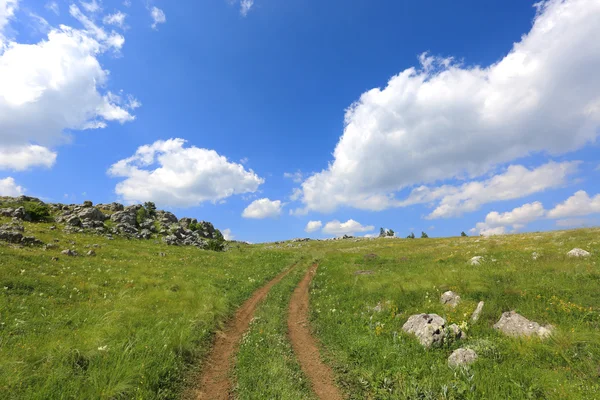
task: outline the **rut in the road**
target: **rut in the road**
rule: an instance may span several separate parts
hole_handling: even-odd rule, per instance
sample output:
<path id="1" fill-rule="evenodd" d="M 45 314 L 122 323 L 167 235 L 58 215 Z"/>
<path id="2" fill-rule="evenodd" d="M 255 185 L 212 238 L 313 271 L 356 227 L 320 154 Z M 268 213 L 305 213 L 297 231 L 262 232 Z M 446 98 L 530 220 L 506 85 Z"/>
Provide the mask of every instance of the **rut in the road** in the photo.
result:
<path id="1" fill-rule="evenodd" d="M 290 301 L 288 321 L 288 330 L 290 339 L 295 353 L 299 360 L 302 369 L 311 382 L 314 390 L 318 397 L 322 400 L 334 400 L 343 399 L 339 389 L 335 386 L 333 373 L 331 369 L 321 361 L 319 351 L 316 340 L 311 334 L 308 324 L 309 296 L 309 287 L 312 279 L 316 272 L 318 265 L 314 264 L 307 272 L 303 279 L 295 290 Z"/>
<path id="2" fill-rule="evenodd" d="M 270 289 L 287 275 L 291 271 L 294 266 L 292 266 L 259 289 L 238 309 L 233 319 L 228 323 L 223 331 L 218 333 L 213 348 L 204 365 L 200 379 L 199 386 L 196 390 L 193 398 L 205 400 L 225 400 L 230 398 L 231 390 L 231 383 L 229 379 L 230 372 L 232 371 L 234 360 L 234 356 L 244 333 L 248 328 L 254 313 L 258 305 L 267 295 Z"/>

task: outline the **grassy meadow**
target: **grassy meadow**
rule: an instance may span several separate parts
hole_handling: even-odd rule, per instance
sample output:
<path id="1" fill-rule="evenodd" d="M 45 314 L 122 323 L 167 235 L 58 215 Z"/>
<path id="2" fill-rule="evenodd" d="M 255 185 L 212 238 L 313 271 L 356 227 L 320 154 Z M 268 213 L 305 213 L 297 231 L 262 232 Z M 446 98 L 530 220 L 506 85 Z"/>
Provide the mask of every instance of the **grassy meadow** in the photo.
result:
<path id="1" fill-rule="evenodd" d="M 129 240 L 115 236 L 114 240 L 90 234 L 65 234 L 59 229 L 50 231 L 50 223 L 25 223 L 26 235 L 34 235 L 46 243 L 56 244 L 56 248 L 27 247 L 19 248 L 0 242 L 0 391 L 6 399 L 152 399 L 177 398 L 192 367 L 210 347 L 213 332 L 251 293 L 295 261 L 299 255 L 291 253 L 261 251 L 241 245 L 223 253 L 199 250 L 193 247 L 166 246 L 153 240 Z M 76 258 L 62 255 L 60 251 L 69 248 L 80 253 Z M 97 256 L 84 255 L 93 248 Z"/>
<path id="2" fill-rule="evenodd" d="M 310 248 L 322 254 L 318 273 L 312 283 L 311 316 L 315 335 L 321 340 L 323 356 L 336 370 L 338 383 L 352 399 L 600 399 L 600 229 L 491 237 L 401 240 L 386 239 L 313 243 Z M 468 339 L 445 344 L 443 348 L 424 349 L 413 337 L 402 332 L 402 326 L 411 314 L 437 313 L 449 322 L 463 326 Z M 509 338 L 491 328 L 503 311 L 515 310 L 531 320 L 556 326 L 555 334 L 548 340 Z M 458 347 L 473 348 L 480 357 L 469 369 L 452 370 L 447 364 L 447 357 Z M 440 294 L 451 289 L 463 298 L 457 309 L 445 308 L 440 302 Z M 566 253 L 574 247 L 584 248 L 593 254 L 588 258 L 567 258 Z M 470 317 L 480 299 L 486 302 L 479 322 L 471 323 Z M 474 256 L 485 256 L 485 261 L 479 266 L 468 265 L 468 260 Z M 536 261 L 532 259 L 533 251 L 540 254 Z M 355 273 L 369 270 L 369 275 Z"/>

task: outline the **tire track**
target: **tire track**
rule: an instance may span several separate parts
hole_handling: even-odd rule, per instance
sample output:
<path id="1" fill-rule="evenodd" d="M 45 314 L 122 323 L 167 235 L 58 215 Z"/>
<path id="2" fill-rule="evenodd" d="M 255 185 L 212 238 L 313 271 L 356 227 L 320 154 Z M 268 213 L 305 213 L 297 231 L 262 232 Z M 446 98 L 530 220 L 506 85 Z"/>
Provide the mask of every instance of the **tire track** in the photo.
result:
<path id="1" fill-rule="evenodd" d="M 309 302 L 309 289 L 310 283 L 316 272 L 319 264 L 314 264 L 309 269 L 297 288 L 292 295 L 289 307 L 288 324 L 288 330 L 290 339 L 295 353 L 301 365 L 302 370 L 312 383 L 313 390 L 321 400 L 342 400 L 343 398 L 339 390 L 334 382 L 334 376 L 330 367 L 326 365 L 321 361 L 316 339 L 312 335 L 309 328 L 308 318 Z"/>
<path id="2" fill-rule="evenodd" d="M 230 398 L 231 394 L 231 385 L 230 376 L 234 363 L 234 356 L 236 352 L 243 335 L 247 330 L 256 309 L 259 304 L 267 295 L 271 288 L 285 277 L 296 265 L 293 265 L 270 281 L 265 285 L 253 293 L 251 297 L 243 303 L 241 307 L 237 310 L 233 319 L 227 323 L 225 329 L 218 333 L 212 349 L 203 367 L 199 382 L 199 386 L 195 391 L 193 398 L 200 400 L 226 400 Z"/>

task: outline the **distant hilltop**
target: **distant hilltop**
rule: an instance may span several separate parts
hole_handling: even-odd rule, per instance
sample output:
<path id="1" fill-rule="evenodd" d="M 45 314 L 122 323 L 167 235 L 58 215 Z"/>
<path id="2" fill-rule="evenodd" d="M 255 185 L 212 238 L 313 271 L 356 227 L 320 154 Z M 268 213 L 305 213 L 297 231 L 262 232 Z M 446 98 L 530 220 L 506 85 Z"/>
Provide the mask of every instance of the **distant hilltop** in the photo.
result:
<path id="1" fill-rule="evenodd" d="M 151 202 L 127 206 L 119 203 L 101 204 L 94 205 L 91 201 L 85 201 L 81 204 L 46 203 L 37 198 L 25 196 L 18 197 L 0 197 L 0 216 L 12 218 L 12 223 L 0 226 L 0 238 L 6 241 L 17 242 L 19 237 L 18 233 L 23 231 L 21 221 L 55 223 L 49 229 L 56 229 L 60 226 L 66 233 L 94 233 L 105 236 L 110 239 L 114 235 L 138 239 L 160 238 L 168 245 L 196 246 L 200 248 L 217 250 L 223 247 L 224 238 L 220 231 L 214 228 L 212 223 L 186 217 L 179 219 L 172 213 L 164 210 L 157 210 L 155 204 Z M 30 237 L 26 243 L 33 243 Z M 11 236 L 10 232 L 16 234 Z"/>

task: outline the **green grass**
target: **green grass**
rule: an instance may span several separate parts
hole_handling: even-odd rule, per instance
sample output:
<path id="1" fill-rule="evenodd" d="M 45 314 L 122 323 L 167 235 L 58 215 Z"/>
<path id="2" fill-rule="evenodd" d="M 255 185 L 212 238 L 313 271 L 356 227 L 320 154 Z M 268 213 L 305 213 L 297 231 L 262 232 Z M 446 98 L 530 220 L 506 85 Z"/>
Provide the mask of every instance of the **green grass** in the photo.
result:
<path id="1" fill-rule="evenodd" d="M 600 399 L 600 313 L 600 279 L 598 229 L 487 238 L 450 238 L 446 239 L 349 241 L 311 244 L 311 248 L 326 253 L 311 286 L 311 316 L 314 329 L 322 343 L 324 353 L 336 370 L 339 384 L 351 399 L 522 399 L 538 398 L 559 399 Z M 410 315 L 424 312 L 440 314 L 451 323 L 467 322 L 468 340 L 446 344 L 443 348 L 426 350 L 412 337 L 402 332 L 401 327 Z M 530 319 L 542 323 L 550 323 L 556 327 L 555 335 L 549 340 L 508 338 L 491 328 L 503 312 L 515 310 Z M 471 347 L 479 353 L 480 359 L 467 370 L 454 371 L 447 366 L 447 358 L 454 349 L 462 346 Z M 439 302 L 440 294 L 447 290 L 457 291 L 464 300 L 456 310 L 445 309 Z M 594 253 L 589 259 L 568 259 L 565 254 L 574 247 L 582 247 Z M 479 300 L 486 301 L 482 317 L 474 324 L 468 321 Z M 487 261 L 480 266 L 469 266 L 467 262 L 474 255 L 484 255 Z M 373 270 L 373 275 L 354 275 L 357 270 Z M 381 313 L 369 310 L 380 302 L 384 305 Z M 542 255 L 536 262 L 531 257 L 533 250 Z M 363 256 L 374 252 L 378 257 L 371 260 Z"/>
<path id="2" fill-rule="evenodd" d="M 299 282 L 305 274 L 308 266 L 305 262 L 294 268 L 282 281 L 272 288 L 263 304 L 257 310 L 249 330 L 244 336 L 237 356 L 235 373 L 237 398 L 241 400 L 258 399 L 274 399 L 305 400 L 316 399 L 308 382 L 301 370 L 287 336 L 287 319 L 290 296 Z"/>
<path id="3" fill-rule="evenodd" d="M 150 399 L 177 398 L 188 370 L 210 346 L 214 331 L 252 292 L 296 260 L 296 254 L 273 251 L 267 252 L 244 247 L 235 248 L 225 253 L 202 251 L 192 247 L 171 247 L 155 241 L 128 240 L 118 237 L 111 241 L 101 236 L 81 234 L 66 235 L 59 230 L 49 231 L 50 223 L 26 224 L 26 235 L 33 234 L 48 244 L 58 239 L 58 248 L 47 250 L 39 247 L 21 248 L 0 244 L 0 390 L 8 399 L 104 399 L 127 398 Z M 78 257 L 62 256 L 59 251 L 71 247 L 79 253 Z M 98 244 L 96 257 L 83 256 L 92 244 Z M 159 252 L 165 252 L 167 257 L 160 257 Z"/>

